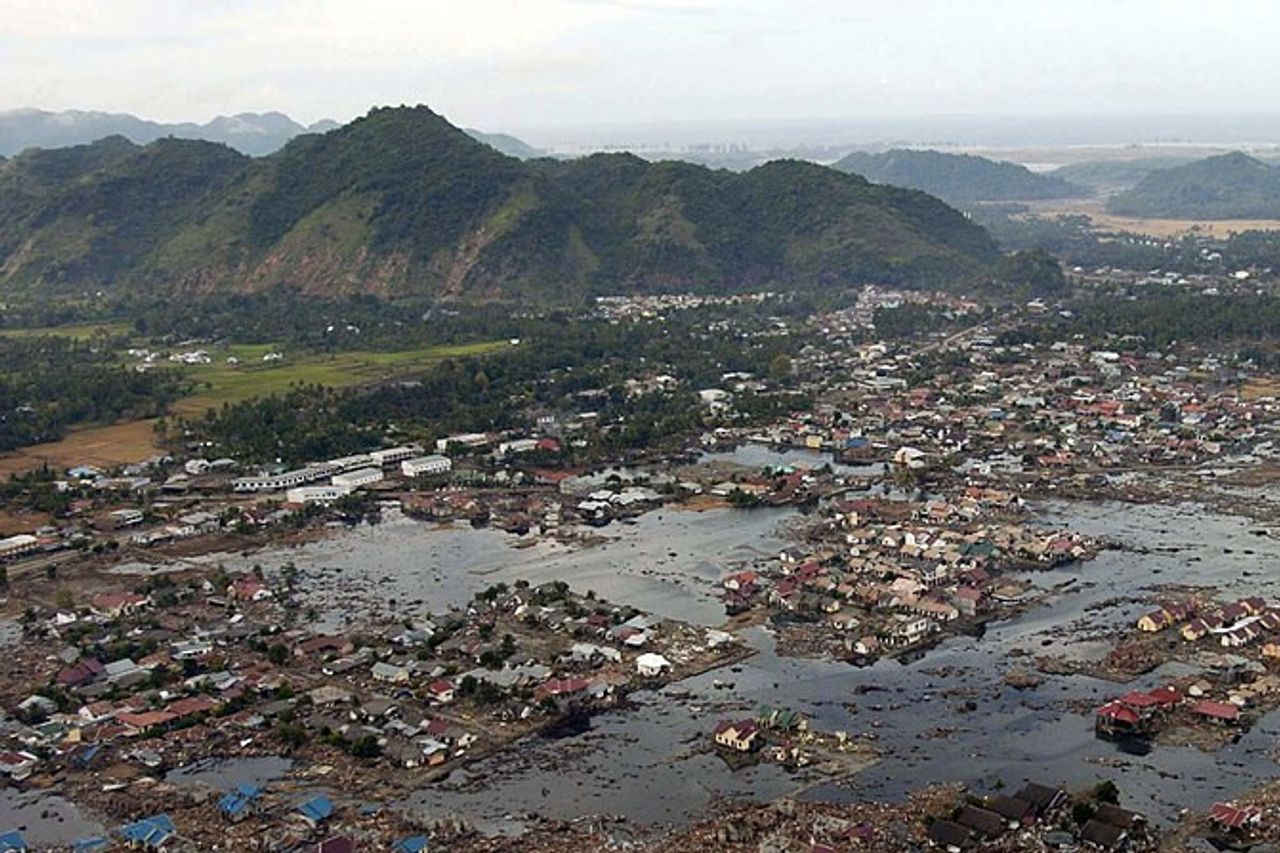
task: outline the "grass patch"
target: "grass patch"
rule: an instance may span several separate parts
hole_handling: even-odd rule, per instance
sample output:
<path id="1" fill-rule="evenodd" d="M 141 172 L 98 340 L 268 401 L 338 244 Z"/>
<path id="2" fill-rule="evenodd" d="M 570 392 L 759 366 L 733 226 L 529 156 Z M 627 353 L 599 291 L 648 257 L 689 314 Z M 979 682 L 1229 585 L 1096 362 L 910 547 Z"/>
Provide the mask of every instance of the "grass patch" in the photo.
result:
<path id="1" fill-rule="evenodd" d="M 198 384 L 193 394 L 176 402 L 172 408 L 175 413 L 188 416 L 197 415 L 210 408 L 285 391 L 293 384 L 316 384 L 339 388 L 378 383 L 428 368 L 442 359 L 484 355 L 509 346 L 505 341 L 440 346 L 395 352 L 349 351 L 330 354 L 285 354 L 280 361 L 263 362 L 262 357 L 276 350 L 270 345 L 235 345 L 213 354 L 214 363 L 189 368 L 189 376 Z M 227 364 L 228 357 L 238 358 L 239 364 Z"/>
<path id="2" fill-rule="evenodd" d="M 50 336 L 80 339 L 90 339 L 96 334 L 104 334 L 115 336 L 133 334 L 132 326 L 126 323 L 118 322 L 114 323 L 88 323 L 49 327 L 4 329 L 0 329 L 0 336 L 14 338 L 32 338 L 44 336 Z"/>

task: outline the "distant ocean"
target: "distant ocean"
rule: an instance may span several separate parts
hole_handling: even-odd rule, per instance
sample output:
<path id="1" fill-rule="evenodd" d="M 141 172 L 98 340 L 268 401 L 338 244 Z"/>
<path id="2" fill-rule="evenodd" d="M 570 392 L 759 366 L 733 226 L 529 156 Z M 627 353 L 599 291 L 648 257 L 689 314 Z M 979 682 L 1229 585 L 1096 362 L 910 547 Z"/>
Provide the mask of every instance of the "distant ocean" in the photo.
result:
<path id="1" fill-rule="evenodd" d="M 885 145 L 949 147 L 977 146 L 988 147 L 1157 144 L 1218 145 L 1263 145 L 1280 143 L 1280 113 L 1272 115 L 1002 116 L 961 115 L 924 117 L 771 121 L 700 121 L 515 128 L 513 132 L 536 147 L 565 152 L 615 149 L 672 151 L 700 147 L 716 148 L 737 147 L 752 150 L 821 146 L 835 147 Z"/>

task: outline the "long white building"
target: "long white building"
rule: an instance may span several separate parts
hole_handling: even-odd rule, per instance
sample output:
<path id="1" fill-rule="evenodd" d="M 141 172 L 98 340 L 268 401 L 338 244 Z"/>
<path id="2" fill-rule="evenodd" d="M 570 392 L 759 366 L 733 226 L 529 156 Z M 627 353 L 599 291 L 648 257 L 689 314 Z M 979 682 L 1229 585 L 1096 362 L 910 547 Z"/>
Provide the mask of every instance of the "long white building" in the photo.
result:
<path id="1" fill-rule="evenodd" d="M 275 474 L 244 477 L 233 480 L 233 489 L 237 492 L 253 492 L 278 491 L 312 483 L 332 475 L 334 469 L 327 464 L 320 464 Z"/>
<path id="2" fill-rule="evenodd" d="M 382 481 L 385 476 L 380 468 L 370 467 L 334 475 L 331 480 L 333 486 L 342 488 L 355 489 Z"/>
<path id="3" fill-rule="evenodd" d="M 465 434 L 458 434 L 438 439 L 436 443 L 436 450 L 440 453 L 446 453 L 454 445 L 471 448 L 483 447 L 489 443 L 489 436 L 481 433 L 467 433 Z"/>
<path id="4" fill-rule="evenodd" d="M 317 486 L 302 486 L 290 489 L 286 492 L 286 500 L 290 503 L 308 504 L 313 503 L 331 503 L 351 493 L 352 489 L 333 485 L 321 485 Z"/>
<path id="5" fill-rule="evenodd" d="M 411 445 L 406 445 L 373 451 L 369 455 L 373 464 L 384 467 L 396 464 L 420 454 L 422 450 L 421 446 Z"/>
<path id="6" fill-rule="evenodd" d="M 414 477 L 444 474 L 451 471 L 452 463 L 449 458 L 441 455 L 430 455 L 402 461 L 401 466 L 401 471 L 403 475 L 410 478 Z"/>
<path id="7" fill-rule="evenodd" d="M 0 560 L 10 559 L 34 552 L 39 546 L 39 540 L 34 536 L 27 534 L 20 534 L 0 540 Z"/>

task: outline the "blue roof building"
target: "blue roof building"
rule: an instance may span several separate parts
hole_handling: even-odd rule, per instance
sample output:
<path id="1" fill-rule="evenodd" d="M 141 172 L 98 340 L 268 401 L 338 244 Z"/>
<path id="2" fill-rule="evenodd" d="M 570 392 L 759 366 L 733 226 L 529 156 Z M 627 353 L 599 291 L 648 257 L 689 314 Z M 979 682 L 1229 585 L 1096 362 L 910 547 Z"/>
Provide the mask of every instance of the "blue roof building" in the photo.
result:
<path id="1" fill-rule="evenodd" d="M 428 848 L 428 840 L 426 835 L 414 835 L 402 839 L 395 844 L 392 849 L 394 853 L 424 853 Z"/>
<path id="2" fill-rule="evenodd" d="M 90 853 L 107 848 L 111 843 L 108 838 L 101 836 L 95 836 L 75 841 L 72 846 L 73 853 Z"/>
<path id="3" fill-rule="evenodd" d="M 249 784 L 240 784 L 226 793 L 219 801 L 218 806 L 224 816 L 234 821 L 242 819 L 249 813 L 251 807 L 264 790 L 261 786 Z"/>
<path id="4" fill-rule="evenodd" d="M 9 853 L 12 851 L 25 851 L 29 850 L 20 832 L 15 830 L 0 834 L 0 853 Z"/>
<path id="5" fill-rule="evenodd" d="M 176 828 L 169 816 L 163 813 L 121 827 L 120 833 L 128 843 L 141 845 L 146 848 L 153 849 L 161 849 L 176 832 Z"/>
<path id="6" fill-rule="evenodd" d="M 304 818 L 313 824 L 319 824 L 331 817 L 334 811 L 334 805 L 328 797 L 318 796 L 299 805 L 297 810 Z"/>

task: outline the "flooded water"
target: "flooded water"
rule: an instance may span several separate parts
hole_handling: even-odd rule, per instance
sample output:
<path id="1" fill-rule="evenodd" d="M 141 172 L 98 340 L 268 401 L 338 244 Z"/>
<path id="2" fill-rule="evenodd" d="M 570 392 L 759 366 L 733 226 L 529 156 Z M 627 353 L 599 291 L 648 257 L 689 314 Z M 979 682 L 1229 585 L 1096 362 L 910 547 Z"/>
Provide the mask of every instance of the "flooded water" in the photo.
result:
<path id="1" fill-rule="evenodd" d="M 1126 550 L 1105 551 L 1094 561 L 1027 576 L 1043 589 L 1071 582 L 1042 605 L 1012 620 L 991 625 L 983 638 L 951 638 L 913 664 L 883 661 L 861 670 L 841 662 L 779 658 L 766 629 L 753 629 L 746 638 L 759 653 L 734 669 L 716 671 L 634 698 L 638 707 L 598 715 L 581 734 L 530 741 L 522 748 L 478 764 L 416 794 L 401 806 L 425 816 L 461 815 L 490 831 L 517 831 L 523 812 L 563 817 L 594 813 L 622 814 L 644 827 L 659 828 L 694 820 L 716 796 L 771 798 L 793 793 L 818 799 L 893 798 L 929 782 L 961 781 L 987 792 L 1033 780 L 1076 787 L 1109 777 L 1118 783 L 1128 804 L 1159 820 L 1233 796 L 1280 770 L 1272 756 L 1280 730 L 1280 713 L 1269 714 L 1238 742 L 1212 754 L 1158 745 L 1148 756 L 1132 756 L 1093 736 L 1092 717 L 1072 711 L 1074 701 L 1091 707 L 1127 688 L 1083 676 L 1048 676 L 1040 686 L 1019 691 L 1002 681 L 1009 669 L 1031 669 L 1036 654 L 1097 655 L 1106 647 L 1088 635 L 1132 623 L 1148 605 L 1130 600 L 1166 583 L 1216 586 L 1227 597 L 1254 593 L 1279 599 L 1280 541 L 1259 534 L 1256 524 L 1190 506 L 1168 507 L 1057 502 L 1039 507 L 1042 522 L 1121 542 Z M 586 549 L 547 544 L 516 550 L 500 531 L 426 525 L 392 515 L 380 526 L 359 528 L 325 541 L 225 561 L 260 562 L 270 571 L 291 560 L 326 591 L 318 600 L 323 624 L 339 624 L 351 601 L 374 590 L 387 609 L 403 615 L 461 604 L 492 582 L 558 580 L 665 616 L 710 625 L 724 622 L 716 581 L 737 564 L 776 551 L 785 544 L 780 527 L 797 516 L 792 510 L 690 512 L 667 509 L 600 530 L 607 542 Z M 734 772 L 705 748 L 716 721 L 749 712 L 762 702 L 807 713 L 816 728 L 873 738 L 884 756 L 878 764 L 837 785 L 767 765 Z M 772 450 L 747 448 L 742 464 L 777 464 Z M 1137 681 L 1146 688 L 1187 669 L 1174 664 Z M 230 783 L 224 768 L 197 768 L 187 774 L 218 772 Z"/>
<path id="2" fill-rule="evenodd" d="M 583 736 L 536 744 L 513 759 L 493 759 L 411 799 L 411 808 L 465 815 L 491 829 L 503 826 L 509 814 L 529 811 L 560 816 L 598 812 L 621 814 L 655 828 L 689 820 L 717 795 L 772 798 L 813 782 L 770 767 L 734 772 L 696 748 L 718 720 L 766 703 L 803 710 L 818 728 L 874 737 L 884 757 L 877 765 L 840 784 L 811 786 L 802 796 L 828 799 L 897 798 L 927 782 L 963 781 L 984 792 L 1033 780 L 1078 787 L 1110 777 L 1120 785 L 1127 803 L 1159 820 L 1172 820 L 1183 807 L 1203 808 L 1273 776 L 1278 768 L 1272 754 L 1280 728 L 1280 712 L 1268 715 L 1237 743 L 1210 755 L 1196 750 L 1158 746 L 1147 756 L 1132 756 L 1093 736 L 1092 717 L 1074 712 L 1068 704 L 1077 699 L 1092 708 L 1121 690 L 1116 684 L 1082 676 L 1049 677 L 1037 688 L 1018 690 L 1003 683 L 1005 672 L 1032 664 L 1018 652 L 1089 654 L 1089 643 L 1073 647 L 1062 625 L 1106 628 L 1131 625 L 1146 605 L 1125 600 L 1165 583 L 1217 585 L 1225 595 L 1277 594 L 1275 573 L 1266 568 L 1280 558 L 1280 542 L 1257 535 L 1246 520 L 1210 515 L 1193 506 L 1171 508 L 1061 503 L 1043 507 L 1045 521 L 1120 541 L 1137 550 L 1106 551 L 1096 561 L 1031 576 L 1044 588 L 1075 580 L 1046 605 L 1008 622 L 992 625 L 983 638 L 955 637 L 911 665 L 885 660 L 863 670 L 838 662 L 778 658 L 763 628 L 749 637 L 760 653 L 733 671 L 712 672 L 638 699 L 641 709 L 602 715 Z M 1152 686 L 1187 669 L 1180 664 L 1139 679 L 1136 686 Z"/>
<path id="3" fill-rule="evenodd" d="M 568 546 L 550 542 L 514 549 L 509 535 L 490 529 L 475 530 L 463 523 L 443 526 L 419 523 L 392 513 L 381 525 L 358 528 L 331 539 L 288 550 L 269 551 L 246 558 L 230 557 L 223 561 L 230 568 L 244 568 L 256 562 L 273 571 L 289 561 L 318 582 L 307 584 L 322 591 L 317 600 L 321 627 L 339 625 L 356 599 L 370 594 L 398 613 L 438 612 L 467 603 L 475 593 L 494 583 L 526 580 L 533 584 L 562 579 L 581 591 L 593 590 L 602 597 L 667 617 L 708 625 L 721 625 L 725 619 L 717 585 L 729 566 L 776 552 L 785 545 L 778 527 L 797 514 L 789 509 L 762 508 L 744 512 L 661 510 L 640 516 L 633 524 L 613 524 L 598 531 L 604 542 L 590 546 Z"/>
<path id="4" fill-rule="evenodd" d="M 734 771 L 708 749 L 708 731 L 734 701 L 721 690 L 693 702 L 665 692 L 635 695 L 639 707 L 606 713 L 593 718 L 586 733 L 555 740 L 534 736 L 523 742 L 520 747 L 456 773 L 442 784 L 421 790 L 402 805 L 411 813 L 426 817 L 448 814 L 466 817 L 486 832 L 514 832 L 521 827 L 519 815 L 530 813 L 564 820 L 587 814 L 624 815 L 643 827 L 683 824 L 698 817 L 715 796 L 772 799 L 795 791 L 801 783 L 776 765 L 764 763 Z M 702 693 L 701 684 L 692 691 Z"/>
<path id="5" fill-rule="evenodd" d="M 263 756 L 259 757 L 239 757 L 232 759 L 215 759 L 203 761 L 170 771 L 165 776 L 165 781 L 178 785 L 201 785 L 224 791 L 241 784 L 249 784 L 262 786 L 284 777 L 292 766 L 292 761 L 284 757 Z"/>
<path id="6" fill-rule="evenodd" d="M 104 830 L 99 823 L 85 814 L 74 804 L 58 795 L 40 791 L 22 792 L 10 789 L 0 790 L 0 831 L 19 830 L 27 844 L 40 847 L 52 847 L 66 848 L 78 840 L 99 834 Z"/>
<path id="7" fill-rule="evenodd" d="M 800 448 L 777 449 L 768 445 L 753 443 L 744 443 L 729 451 L 704 454 L 700 462 L 728 462 L 751 468 L 774 467 L 819 468 L 825 465 L 838 475 L 853 477 L 872 477 L 882 475 L 886 469 L 884 463 L 853 465 L 835 462 L 832 453 Z"/>

